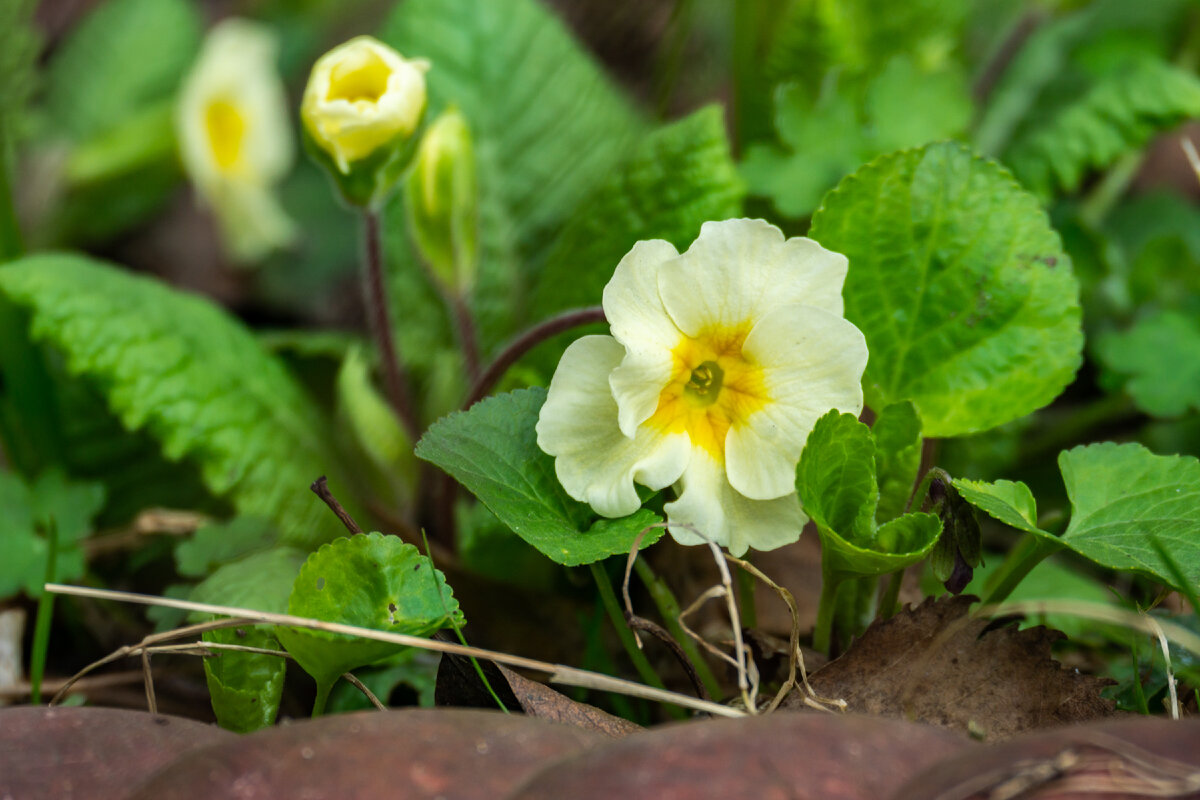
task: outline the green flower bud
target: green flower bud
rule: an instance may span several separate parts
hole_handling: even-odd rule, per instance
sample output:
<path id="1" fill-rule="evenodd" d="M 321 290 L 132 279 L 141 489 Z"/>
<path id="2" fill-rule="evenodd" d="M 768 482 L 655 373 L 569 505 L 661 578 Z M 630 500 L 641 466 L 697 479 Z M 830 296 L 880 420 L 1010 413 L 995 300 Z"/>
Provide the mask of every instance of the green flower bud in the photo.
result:
<path id="1" fill-rule="evenodd" d="M 475 159 L 469 130 L 462 114 L 453 108 L 443 113 L 427 130 L 420 145 L 414 167 L 408 178 L 406 207 L 410 228 L 420 253 L 436 277 L 450 289 L 462 294 L 469 290 L 474 281 L 478 257 L 478 194 Z"/>

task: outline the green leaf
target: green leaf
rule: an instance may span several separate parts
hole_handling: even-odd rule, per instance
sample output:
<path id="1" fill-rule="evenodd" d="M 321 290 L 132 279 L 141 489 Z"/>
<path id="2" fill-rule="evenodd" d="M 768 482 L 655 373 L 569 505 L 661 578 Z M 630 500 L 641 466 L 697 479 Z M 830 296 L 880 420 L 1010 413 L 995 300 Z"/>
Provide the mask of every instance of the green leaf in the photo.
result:
<path id="1" fill-rule="evenodd" d="M 226 729 L 244 733 L 272 725 L 279 707 L 286 669 L 285 659 L 276 656 L 215 650 L 215 655 L 204 659 L 205 674 L 211 703 L 219 724 Z M 275 548 L 249 555 L 217 568 L 212 575 L 193 589 L 189 598 L 193 602 L 209 603 L 276 613 L 285 612 L 293 583 L 305 559 L 304 552 L 291 548 Z M 248 626 L 244 628 L 227 628 L 204 632 L 203 641 L 248 646 L 276 650 L 280 648 L 273 629 L 260 626 Z M 210 615 L 191 615 L 198 619 L 210 619 Z"/>
<path id="2" fill-rule="evenodd" d="M 692 242 L 704 221 L 740 216 L 745 189 L 731 158 L 721 107 L 708 106 L 677 122 L 664 126 L 648 135 L 623 164 L 594 189 L 569 220 L 550 253 L 534 297 L 535 316 L 542 317 L 567 307 L 596 305 L 618 262 L 638 240 L 665 239 L 681 250 Z"/>
<path id="3" fill-rule="evenodd" d="M 192 536 L 177 545 L 174 552 L 177 571 L 181 576 L 194 577 L 205 577 L 221 566 L 234 562 L 255 551 L 269 548 L 278 539 L 278 533 L 268 520 L 252 517 L 237 517 L 227 522 L 204 525 L 195 531 Z"/>
<path id="4" fill-rule="evenodd" d="M 78 543 L 92 531 L 91 520 L 104 504 L 104 487 L 95 483 L 69 482 L 60 471 L 50 470 L 29 484 L 13 473 L 0 473 L 0 598 L 7 598 L 23 590 L 29 597 L 40 597 L 45 579 L 48 553 L 47 530 L 54 524 L 58 541 L 54 575 L 56 581 L 74 581 L 83 576 L 85 569 L 84 555 Z"/>
<path id="5" fill-rule="evenodd" d="M 274 613 L 286 612 L 288 599 L 294 582 L 306 555 L 303 551 L 288 547 L 278 547 L 250 554 L 219 567 L 207 578 L 193 588 L 189 598 L 192 602 L 225 605 Z"/>
<path id="6" fill-rule="evenodd" d="M 46 99 L 54 128 L 79 141 L 95 136 L 149 104 L 172 95 L 198 51 L 204 27 L 197 6 L 184 0 L 111 0 L 96 7 L 62 42 L 49 66 Z"/>
<path id="7" fill-rule="evenodd" d="M 1048 404 L 1072 379 L 1080 361 L 1082 342 L 1078 287 L 1061 244 L 1035 197 L 1023 191 L 1001 166 L 974 156 L 962 145 L 945 143 L 883 156 L 844 180 L 827 198 L 814 219 L 810 235 L 826 247 L 848 256 L 851 266 L 844 288 L 846 318 L 863 330 L 871 355 L 863 380 L 867 405 L 878 408 L 903 400 L 913 401 L 928 436 L 945 437 L 989 429 Z"/>
<path id="8" fill-rule="evenodd" d="M 105 393 L 109 406 L 129 430 L 145 429 L 159 441 L 168 460 L 189 459 L 200 466 L 205 484 L 216 496 L 228 495 L 240 513 L 267 517 L 279 525 L 283 542 L 310 547 L 336 536 L 336 522 L 307 487 L 316 476 L 339 473 L 320 414 L 280 362 L 265 351 L 242 325 L 210 302 L 77 255 L 37 255 L 0 267 L 0 295 L 33 311 L 32 333 L 63 352 L 70 370 L 96 383 Z"/>
<path id="9" fill-rule="evenodd" d="M 753 194 L 769 197 L 782 215 L 792 217 L 804 217 L 817 208 L 824 193 L 840 179 L 868 158 L 871 151 L 859 121 L 855 105 L 849 97 L 835 92 L 824 93 L 815 103 L 800 85 L 791 84 L 780 87 L 775 94 L 775 122 L 783 147 L 772 144 L 755 144 L 749 147 L 741 166 L 742 174 Z"/>
<path id="10" fill-rule="evenodd" d="M 1089 171 L 1107 167 L 1122 155 L 1142 146 L 1155 135 L 1200 114 L 1200 81 L 1190 72 L 1161 61 L 1143 60 L 1130 67 L 1106 75 L 1074 102 L 1064 106 L 1049 120 L 1014 140 L 1004 154 L 1004 160 L 1025 185 L 1045 199 L 1058 190 L 1071 192 L 1077 189 Z"/>
<path id="11" fill-rule="evenodd" d="M 805 511 L 817 526 L 823 549 L 823 569 L 842 578 L 885 574 L 907 566 L 927 556 L 941 532 L 941 520 L 930 514 L 918 513 L 906 514 L 877 527 L 875 520 L 878 492 L 875 473 L 876 444 L 870 429 L 850 414 L 840 414 L 835 409 L 818 420 L 805 445 L 797 471 L 797 491 Z"/>
<path id="12" fill-rule="evenodd" d="M 962 497 L 976 507 L 984 511 L 996 519 L 1012 527 L 1031 533 L 1044 533 L 1037 526 L 1036 502 L 1027 485 L 1021 482 L 999 480 L 991 483 L 964 479 L 954 479 L 952 483 Z"/>
<path id="13" fill-rule="evenodd" d="M 216 650 L 203 660 L 207 685 L 217 722 L 223 728 L 239 733 L 248 733 L 274 724 L 281 698 L 286 670 L 285 657 L 263 654 Z M 225 628 L 204 632 L 203 641 L 276 650 L 281 650 L 274 634 L 261 628 Z"/>
<path id="14" fill-rule="evenodd" d="M 1200 538 L 1195 534 L 1200 527 L 1200 461 L 1190 456 L 1158 456 L 1138 444 L 1103 443 L 1066 450 L 1058 459 L 1072 507 L 1072 518 L 1060 540 L 1078 553 L 1106 567 L 1146 572 L 1167 585 L 1174 585 L 1170 570 L 1148 540 L 1155 536 L 1193 587 L 1200 586 Z"/>
<path id="15" fill-rule="evenodd" d="M 1127 331 L 1103 333 L 1096 342 L 1096 354 L 1104 367 L 1125 377 L 1125 388 L 1141 411 L 1156 417 L 1173 417 L 1182 415 L 1190 409 L 1200 410 L 1200 325 L 1191 317 L 1172 311 L 1162 311 L 1141 320 Z"/>
<path id="16" fill-rule="evenodd" d="M 894 57 L 868 87 L 865 100 L 866 117 L 871 126 L 873 153 L 880 153 L 928 144 L 933 141 L 957 137 L 965 132 L 972 116 L 973 107 L 965 75 L 961 69 L 949 65 L 936 71 L 922 70 L 907 56 Z"/>
<path id="17" fill-rule="evenodd" d="M 323 546 L 308 558 L 295 581 L 288 603 L 288 614 L 408 635 L 423 636 L 447 626 L 464 624 L 463 616 L 441 572 L 434 569 L 431 561 L 411 545 L 377 532 L 339 539 Z M 326 690 L 343 673 L 384 659 L 401 649 L 398 645 L 312 630 L 279 627 L 276 634 L 292 656 Z"/>
<path id="18" fill-rule="evenodd" d="M 486 354 L 514 332 L 512 297 L 520 297 L 543 262 L 554 231 L 622 156 L 640 126 L 622 95 L 553 14 L 532 0 L 410 0 L 397 5 L 379 37 L 405 55 L 427 57 L 434 66 L 427 75 L 430 120 L 452 103 L 467 119 L 476 150 L 480 199 L 480 270 L 471 301 Z M 392 294 L 400 318 L 427 319 L 436 327 L 440 314 L 437 295 L 404 264 L 413 262 L 408 252 L 393 274 L 399 276 Z M 412 353 L 420 344 L 404 342 Z"/>
<path id="19" fill-rule="evenodd" d="M 555 562 L 569 566 L 588 564 L 615 554 L 627 553 L 642 530 L 660 521 L 656 514 L 644 508 L 625 518 L 597 520 L 590 508 L 568 496 L 556 477 L 553 458 L 541 451 L 536 442 L 535 425 L 547 391 L 535 387 L 485 399 L 465 412 L 453 413 L 431 426 L 416 447 L 417 456 L 442 468 L 483 502 L 510 529 Z M 662 528 L 648 529 L 641 545 L 646 548 L 662 537 Z"/>

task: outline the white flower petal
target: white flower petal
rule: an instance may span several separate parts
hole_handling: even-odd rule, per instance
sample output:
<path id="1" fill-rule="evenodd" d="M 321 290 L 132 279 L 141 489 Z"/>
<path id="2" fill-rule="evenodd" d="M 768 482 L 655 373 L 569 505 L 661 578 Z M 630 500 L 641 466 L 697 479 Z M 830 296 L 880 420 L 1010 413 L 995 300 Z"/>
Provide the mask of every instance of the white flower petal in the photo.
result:
<path id="1" fill-rule="evenodd" d="M 670 351 L 661 349 L 652 351 L 630 351 L 609 377 L 609 386 L 618 408 L 618 424 L 622 433 L 628 437 L 635 436 L 640 425 L 652 416 L 658 406 L 661 393 L 672 374 L 673 361 Z"/>
<path id="2" fill-rule="evenodd" d="M 678 257 L 678 252 L 671 244 L 663 240 L 638 241 L 622 259 L 603 293 L 603 307 L 613 337 L 628 349 L 643 350 L 660 348 L 670 350 L 678 343 L 680 332 L 675 326 L 659 298 L 658 273 L 664 264 Z"/>
<path id="3" fill-rule="evenodd" d="M 817 420 L 831 409 L 858 415 L 863 405 L 861 378 L 868 356 L 864 335 L 845 319 L 823 310 L 804 306 L 791 306 L 775 310 L 759 320 L 743 344 L 743 354 L 762 366 L 764 382 L 771 401 L 748 417 L 745 424 L 732 427 L 726 439 L 726 467 L 730 484 L 746 496 L 764 501 L 794 491 L 795 468 L 809 433 Z"/>
<path id="4" fill-rule="evenodd" d="M 556 474 L 569 495 L 588 504 L 600 515 L 618 517 L 633 513 L 642 504 L 634 487 L 634 481 L 655 490 L 674 483 L 687 465 L 692 448 L 685 434 L 663 435 L 649 428 L 639 429 L 635 438 L 623 436 L 617 424 L 617 407 L 608 384 L 608 376 L 624 356 L 624 348 L 610 336 L 586 336 L 571 344 L 564 353 L 553 378 L 536 427 L 539 448 L 555 457 Z"/>
<path id="5" fill-rule="evenodd" d="M 727 480 L 722 466 L 702 450 L 696 449 L 677 486 L 678 500 L 665 505 L 671 536 L 684 545 L 700 544 L 710 540 L 726 547 L 733 556 L 742 556 L 750 546 L 759 550 L 770 550 L 797 540 L 806 521 L 795 493 L 767 501 L 749 499 L 734 490 Z M 684 526 L 693 526 L 700 535 Z"/>
<path id="6" fill-rule="evenodd" d="M 658 275 L 659 296 L 678 328 L 692 337 L 712 327 L 736 328 L 782 306 L 802 304 L 820 308 L 840 316 L 843 310 L 841 291 L 848 265 L 845 256 L 827 250 L 807 238 L 784 239 L 781 231 L 763 220 L 737 219 L 703 224 L 699 237 L 683 255 L 662 265 Z"/>

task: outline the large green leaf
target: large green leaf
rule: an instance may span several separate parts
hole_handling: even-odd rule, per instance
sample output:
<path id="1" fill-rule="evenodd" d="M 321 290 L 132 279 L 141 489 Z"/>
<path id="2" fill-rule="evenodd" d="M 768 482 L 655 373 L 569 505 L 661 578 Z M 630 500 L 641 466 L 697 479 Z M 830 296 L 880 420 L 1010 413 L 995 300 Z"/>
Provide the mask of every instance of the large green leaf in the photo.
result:
<path id="1" fill-rule="evenodd" d="M 1080 362 L 1082 342 L 1078 288 L 1068 259 L 1039 204 L 1000 165 L 974 156 L 962 145 L 945 143 L 883 156 L 844 180 L 826 199 L 813 221 L 811 235 L 826 247 L 847 255 L 851 264 L 844 288 L 846 317 L 864 332 L 871 355 L 863 380 L 867 403 L 876 409 L 906 399 L 914 402 L 928 436 L 952 436 L 985 430 L 1021 416 L 1050 402 L 1071 380 Z"/>
<path id="2" fill-rule="evenodd" d="M 1120 156 L 1145 144 L 1154 135 L 1200 114 L 1200 81 L 1191 72 L 1160 61 L 1146 60 L 1104 77 L 1074 102 L 1061 108 L 1050 120 L 1015 140 L 1003 155 L 1004 160 L 1024 184 L 1042 197 L 1049 197 L 1057 188 L 1070 192 L 1078 188 L 1088 171 L 1107 167 Z"/>
<path id="3" fill-rule="evenodd" d="M 330 451 L 322 417 L 280 362 L 265 352 L 247 330 L 212 303 L 77 255 L 38 255 L 0 267 L 0 294 L 33 311 L 32 332 L 64 353 L 69 370 L 94 382 L 105 393 L 109 406 L 129 430 L 144 429 L 160 441 L 168 460 L 189 459 L 200 466 L 205 485 L 215 494 L 229 497 L 240 513 L 267 517 L 278 523 L 284 543 L 312 546 L 336 536 L 336 521 L 307 488 L 315 477 L 340 471 Z"/>
<path id="4" fill-rule="evenodd" d="M 1190 456 L 1158 456 L 1138 444 L 1104 443 L 1073 448 L 1060 454 L 1059 463 L 1072 507 L 1071 523 L 1060 537 L 1036 527 L 1036 509 L 1029 488 L 1020 482 L 999 481 L 993 484 L 960 480 L 953 482 L 964 498 L 994 518 L 1055 544 L 1067 547 L 1103 567 L 1143 572 L 1166 584 L 1175 585 L 1174 574 L 1150 540 L 1155 538 L 1178 566 L 1193 589 L 1200 584 L 1200 491 L 1200 461 Z"/>
<path id="5" fill-rule="evenodd" d="M 406 56 L 427 57 L 433 65 L 427 77 L 431 116 L 453 103 L 466 117 L 476 149 L 480 198 L 480 268 L 472 300 L 485 350 L 491 350 L 512 332 L 514 301 L 527 290 L 531 273 L 543 262 L 553 231 L 623 155 L 639 125 L 625 100 L 581 46 L 576 43 L 561 22 L 534 0 L 409 0 L 398 5 L 379 36 Z M 414 283 L 412 270 L 399 269 L 393 299 L 404 319 L 430 315 L 428 286 L 415 292 L 400 285 Z"/>
<path id="6" fill-rule="evenodd" d="M 597 304 L 620 258 L 639 240 L 664 239 L 683 250 L 692 242 L 704 222 L 740 216 L 744 189 L 731 158 L 722 109 L 711 105 L 678 122 L 660 128 L 646 137 L 626 162 L 595 189 L 572 216 L 551 251 L 535 294 L 535 316 L 541 317 L 564 308 Z"/>
<path id="7" fill-rule="evenodd" d="M 296 578 L 288 602 L 288 614 L 402 634 L 422 636 L 465 621 L 443 575 L 415 547 L 395 537 L 372 533 L 337 539 L 310 555 Z M 343 672 L 382 660 L 402 648 L 398 645 L 312 630 L 280 627 L 276 633 L 290 654 L 316 681 L 324 693 Z"/>
<path id="8" fill-rule="evenodd" d="M 657 515 L 644 509 L 619 519 L 598 519 L 588 506 L 569 497 L 555 475 L 554 460 L 537 447 L 535 425 L 547 392 L 537 387 L 489 398 L 476 404 L 469 411 L 452 414 L 431 427 L 417 445 L 416 455 L 442 468 L 476 496 L 507 526 L 553 561 L 570 566 L 585 564 L 628 551 L 641 530 L 660 521 Z M 643 539 L 642 546 L 648 546 L 663 536 L 662 528 L 650 528 Z"/>
<path id="9" fill-rule="evenodd" d="M 796 486 L 802 505 L 817 527 L 823 550 L 823 568 L 829 576 L 839 579 L 885 574 L 905 567 L 925 557 L 936 543 L 943 526 L 935 515 L 923 513 L 904 514 L 879 527 L 876 523 L 876 507 L 879 497 L 876 479 L 876 443 L 872 431 L 850 414 L 840 414 L 835 409 L 818 420 L 805 445 L 797 471 Z"/>
<path id="10" fill-rule="evenodd" d="M 1127 378 L 1125 388 L 1140 409 L 1151 415 L 1163 417 L 1179 416 L 1191 409 L 1200 410 L 1200 324 L 1192 317 L 1172 311 L 1162 311 L 1141 320 L 1127 332 L 1108 332 L 1097 339 L 1096 354 L 1107 368 Z"/>
<path id="11" fill-rule="evenodd" d="M 204 26 L 197 7 L 186 0 L 111 0 L 96 7 L 70 34 L 56 51 L 49 67 L 46 100 L 56 131 L 80 140 L 95 136 L 152 102 L 166 98 L 174 92 L 198 50 Z"/>

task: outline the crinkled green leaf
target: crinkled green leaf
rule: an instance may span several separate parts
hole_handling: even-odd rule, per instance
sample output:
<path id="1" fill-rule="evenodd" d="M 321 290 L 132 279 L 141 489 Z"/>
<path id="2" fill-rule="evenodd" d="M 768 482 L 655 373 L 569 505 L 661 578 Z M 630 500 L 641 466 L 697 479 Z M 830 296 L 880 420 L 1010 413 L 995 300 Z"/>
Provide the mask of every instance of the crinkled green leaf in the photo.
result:
<path id="1" fill-rule="evenodd" d="M 1172 311 L 1162 311 L 1141 320 L 1127 331 L 1105 333 L 1096 341 L 1096 353 L 1103 366 L 1125 378 L 1125 389 L 1140 409 L 1153 416 L 1170 417 L 1182 415 L 1190 409 L 1200 410 L 1200 326 L 1194 318 Z"/>
<path id="2" fill-rule="evenodd" d="M 822 541 L 824 568 L 832 574 L 854 577 L 880 575 L 900 569 L 925 557 L 934 546 L 941 531 L 941 523 L 935 515 L 921 513 L 905 514 L 880 526 L 876 526 L 876 506 L 879 498 L 875 470 L 876 443 L 870 429 L 850 414 L 840 414 L 835 409 L 818 420 L 805 445 L 797 471 L 796 487 L 803 507 L 816 525 Z"/>
<path id="3" fill-rule="evenodd" d="M 1035 197 L 1022 190 L 1000 165 L 974 156 L 962 145 L 945 143 L 883 156 L 844 180 L 824 201 L 809 234 L 825 246 L 848 257 L 851 265 L 844 289 L 846 318 L 863 330 L 871 355 L 863 381 L 867 404 L 876 408 L 907 399 L 915 403 L 927 436 L 944 437 L 985 430 L 1021 416 L 1050 402 L 1072 379 L 1080 361 L 1082 343 L 1078 287 L 1061 244 Z"/>
<path id="4" fill-rule="evenodd" d="M 963 498 L 996 519 L 1014 528 L 1033 533 L 1038 533 L 1036 502 L 1027 485 L 1021 482 L 1002 480 L 987 482 L 964 479 L 954 479 L 953 484 Z"/>
<path id="5" fill-rule="evenodd" d="M 296 577 L 288 603 L 288 614 L 402 634 L 423 636 L 445 627 L 465 622 L 457 603 L 441 572 L 434 569 L 431 561 L 414 547 L 395 537 L 373 532 L 335 540 L 311 554 Z M 402 649 L 398 645 L 311 630 L 280 627 L 276 634 L 287 650 L 321 687 L 327 687 L 344 672 L 379 661 Z"/>
<path id="6" fill-rule="evenodd" d="M 176 568 L 179 575 L 196 578 L 207 576 L 219 567 L 236 561 L 253 552 L 269 548 L 278 538 L 278 533 L 269 520 L 253 517 L 237 517 L 227 522 L 207 524 L 199 528 L 188 538 L 180 542 L 175 549 Z"/>
<path id="7" fill-rule="evenodd" d="M 588 506 L 569 497 L 555 475 L 554 460 L 537 446 L 535 425 L 547 391 L 536 387 L 489 398 L 473 406 L 470 410 L 449 415 L 430 427 L 416 447 L 417 456 L 442 468 L 483 502 L 509 528 L 556 563 L 572 566 L 594 562 L 615 554 L 627 553 L 641 530 L 660 521 L 659 517 L 645 508 L 620 519 L 598 519 Z M 647 547 L 663 536 L 661 527 L 648 530 L 641 544 Z"/>
<path id="8" fill-rule="evenodd" d="M 1058 459 L 1072 507 L 1072 518 L 1060 540 L 1078 553 L 1106 567 L 1146 572 L 1166 584 L 1174 585 L 1170 570 L 1148 540 L 1153 535 L 1170 555 L 1194 589 L 1200 584 L 1200 461 L 1190 456 L 1158 456 L 1138 444 L 1103 443 L 1065 450 Z"/>
<path id="9" fill-rule="evenodd" d="M 1191 72 L 1161 61 L 1143 60 L 1129 67 L 1106 75 L 1074 102 L 1061 108 L 1053 118 L 1013 141 L 1002 157 L 1024 185 L 1043 197 L 1050 197 L 1056 190 L 1075 191 L 1089 171 L 1107 167 L 1123 154 L 1144 145 L 1153 136 L 1185 120 L 1200 116 L 1200 81 Z"/>
<path id="10" fill-rule="evenodd" d="M 703 222 L 740 216 L 745 189 L 730 156 L 722 109 L 711 105 L 683 119 L 652 132 L 637 146 L 632 155 L 590 193 L 568 222 L 551 251 L 534 297 L 535 316 L 542 317 L 568 307 L 595 305 L 621 257 L 639 240 L 666 239 L 682 251 L 696 236 Z"/>
<path id="11" fill-rule="evenodd" d="M 373 667 L 357 670 L 354 675 L 385 705 L 398 687 L 408 687 L 416 696 L 417 706 L 429 708 L 435 706 L 435 693 L 440 654 L 434 652 L 408 648 Z M 346 682 L 339 682 L 331 693 L 327 710 L 330 714 L 374 709 L 373 704 L 358 688 Z"/>
<path id="12" fill-rule="evenodd" d="M 48 71 L 46 100 L 56 130 L 79 140 L 96 135 L 152 102 L 166 98 L 175 91 L 198 50 L 204 26 L 197 6 L 185 0 L 110 0 L 97 6 L 70 34 L 56 50 Z"/>
<path id="13" fill-rule="evenodd" d="M 215 715 L 220 727 L 240 733 L 248 733 L 274 724 L 281 698 L 286 670 L 285 657 L 264 654 L 214 650 L 212 655 L 204 659 L 206 681 Z M 219 629 L 205 632 L 202 641 L 277 650 L 282 650 L 273 634 L 261 627 Z"/>
<path id="14" fill-rule="evenodd" d="M 639 126 L 630 107 L 613 84 L 553 14 L 533 0 L 410 0 L 398 4 L 379 36 L 406 56 L 427 57 L 434 66 L 427 75 L 431 119 L 448 105 L 456 105 L 467 119 L 476 150 L 480 199 L 480 268 L 471 300 L 486 353 L 513 334 L 514 300 L 528 291 L 531 274 L 543 263 L 553 232 L 623 155 Z M 399 316 L 412 323 L 398 331 L 409 352 L 422 355 L 419 330 L 427 320 L 435 330 L 441 319 L 437 296 L 408 264 L 412 255 L 402 252 L 404 260 L 396 264 L 393 298 Z"/>
<path id="15" fill-rule="evenodd" d="M 279 525 L 283 542 L 311 546 L 336 536 L 336 522 L 307 487 L 318 475 L 339 473 L 320 414 L 280 362 L 266 352 L 243 326 L 210 302 L 78 255 L 37 255 L 0 267 L 0 294 L 33 311 L 32 333 L 64 353 L 69 370 L 94 382 L 105 394 L 109 405 L 129 430 L 145 429 L 159 441 L 168 460 L 189 459 L 200 466 L 205 483 L 215 495 L 228 496 L 241 514 L 266 516 Z"/>
<path id="16" fill-rule="evenodd" d="M 92 531 L 92 519 L 104 504 L 104 489 L 100 484 L 68 481 L 61 471 L 50 470 L 28 484 L 15 474 L 0 472 L 0 598 L 7 598 L 22 590 L 30 597 L 40 597 L 46 574 L 49 545 L 47 533 L 51 524 L 55 527 L 57 542 L 54 581 L 75 581 L 84 575 L 85 559 L 78 543 Z"/>

